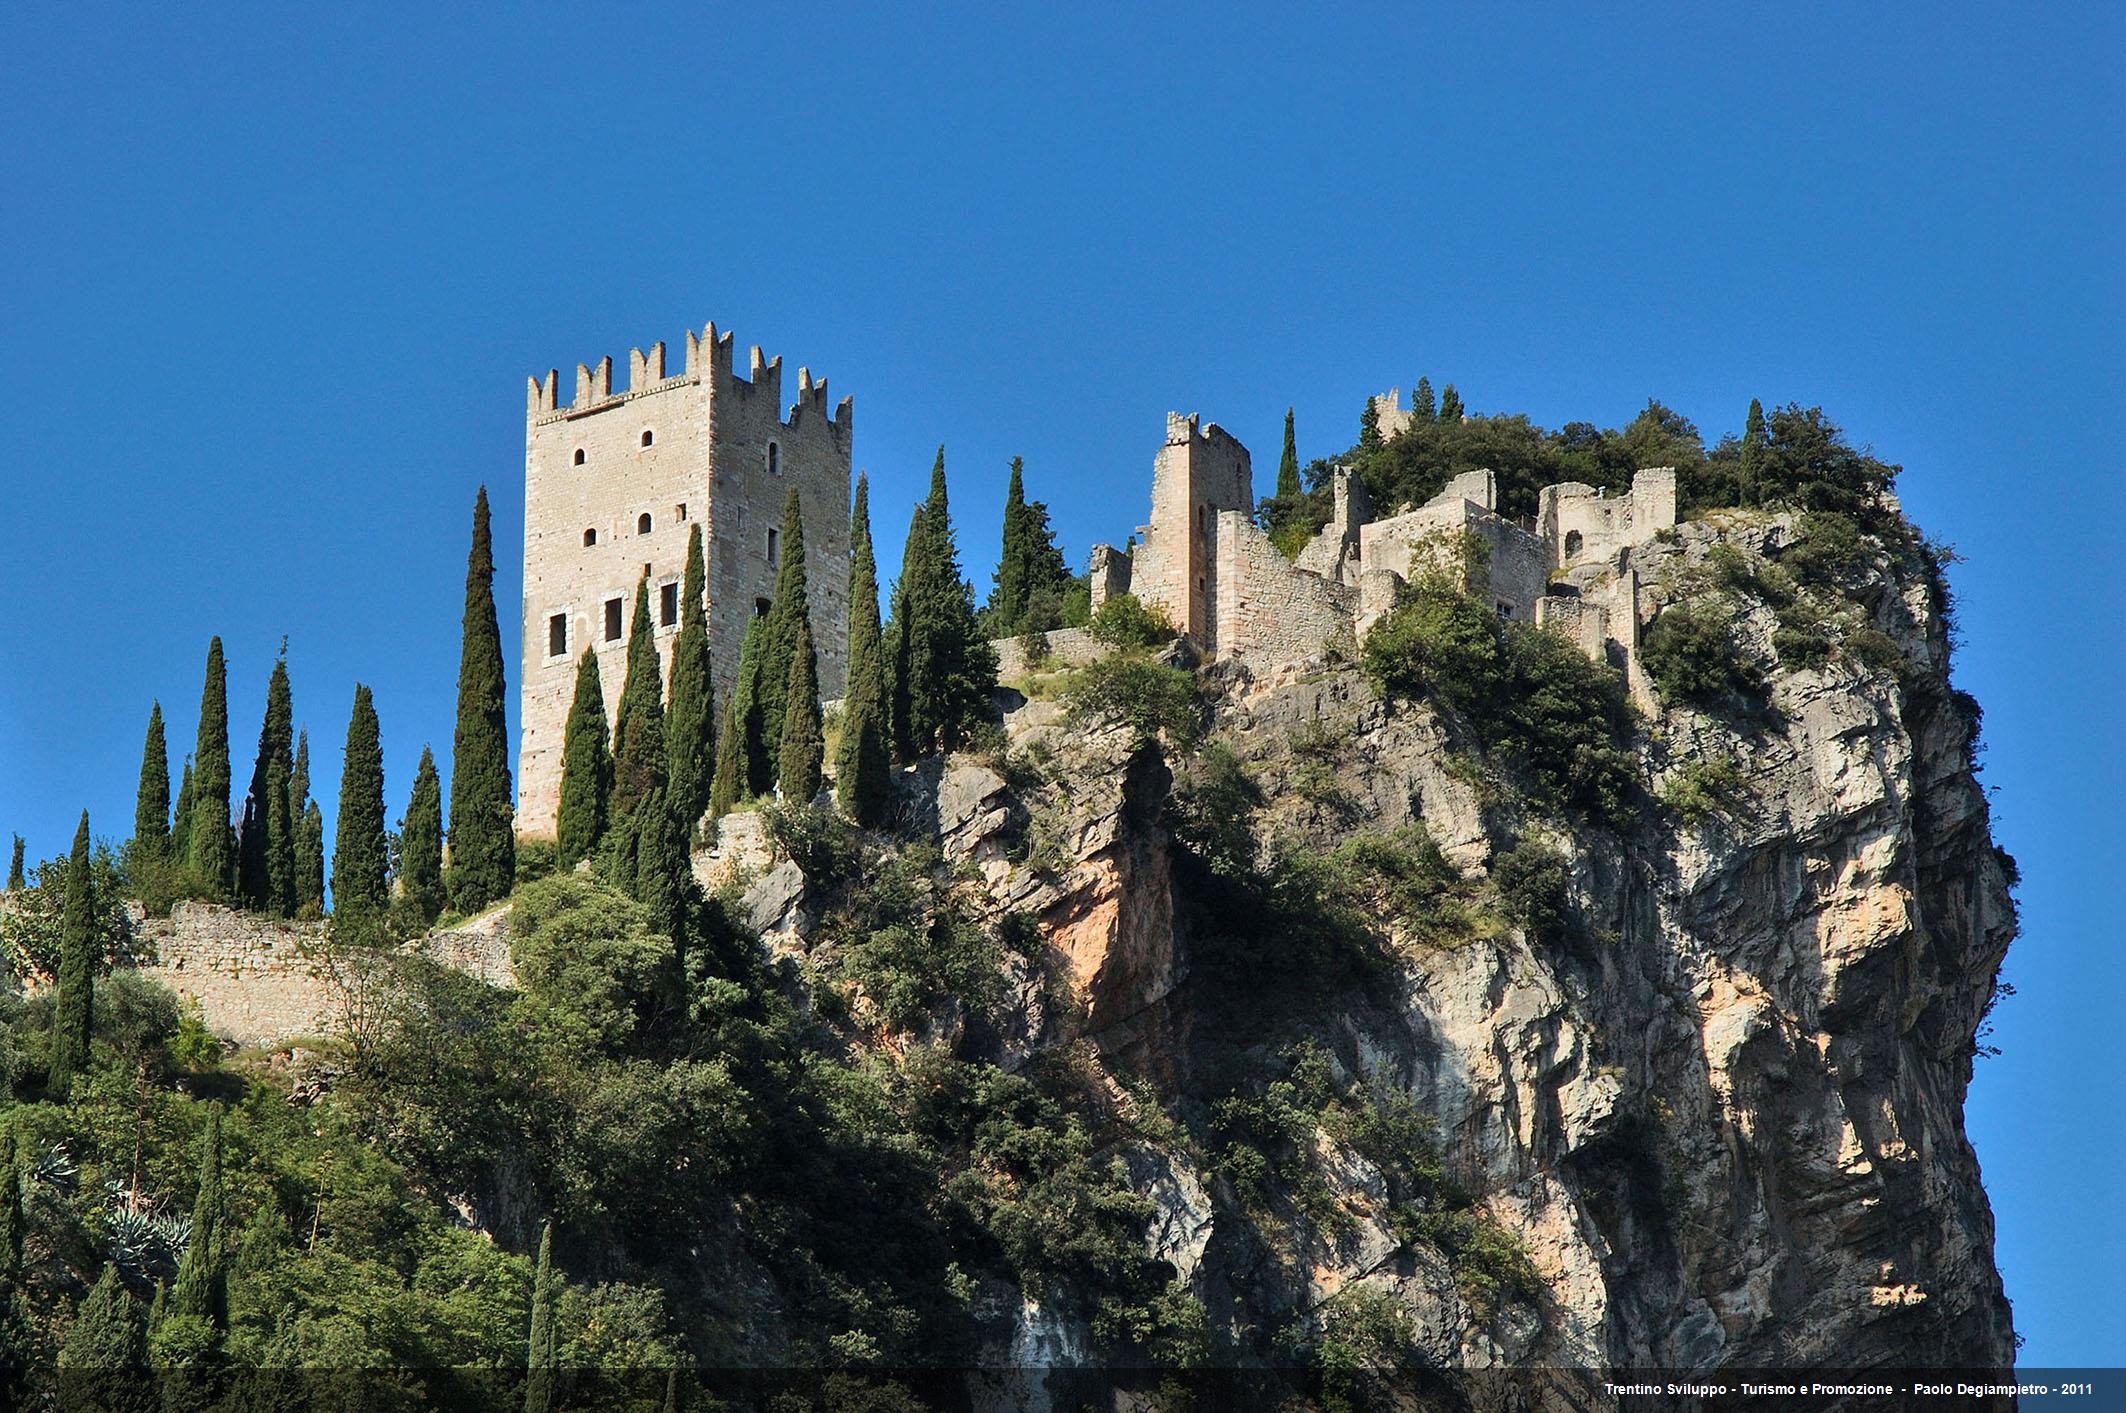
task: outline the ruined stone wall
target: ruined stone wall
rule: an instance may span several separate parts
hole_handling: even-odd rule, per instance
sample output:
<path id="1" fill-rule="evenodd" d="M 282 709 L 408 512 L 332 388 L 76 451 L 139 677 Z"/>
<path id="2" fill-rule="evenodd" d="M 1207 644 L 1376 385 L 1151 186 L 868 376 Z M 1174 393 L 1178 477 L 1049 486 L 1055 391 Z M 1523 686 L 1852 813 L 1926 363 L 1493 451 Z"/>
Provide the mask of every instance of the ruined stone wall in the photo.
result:
<path id="1" fill-rule="evenodd" d="M 1346 470 L 1338 469 L 1332 477 L 1333 509 L 1329 521 L 1300 551 L 1293 562 L 1300 568 L 1343 583 L 1355 582 L 1359 567 L 1360 533 L 1362 526 L 1372 519 L 1371 500 L 1361 480 Z"/>
<path id="2" fill-rule="evenodd" d="M 708 564 L 708 612 L 716 698 L 721 703 L 735 679 L 739 646 L 757 601 L 771 596 L 775 575 L 766 536 L 780 530 L 784 497 L 796 485 L 805 516 L 809 598 L 823 697 L 840 696 L 844 678 L 846 570 L 852 419 L 848 399 L 830 416 L 824 384 L 800 369 L 798 398 L 786 421 L 779 410 L 781 363 L 752 350 L 752 379 L 734 376 L 731 335 L 710 326 L 701 337 L 688 331 L 683 371 L 667 378 L 663 344 L 632 352 L 628 388 L 613 392 L 610 359 L 577 367 L 575 395 L 567 406 L 558 405 L 559 373 L 530 381 L 527 409 L 518 827 L 526 835 L 550 835 L 555 823 L 565 720 L 574 692 L 575 659 L 587 645 L 595 650 L 609 717 L 622 690 L 635 584 L 647 573 L 650 611 L 665 672 L 682 607 L 677 600 L 692 525 L 703 523 Z M 550 623 L 558 615 L 566 625 L 557 654 Z"/>
<path id="3" fill-rule="evenodd" d="M 203 1022 L 216 1034 L 244 1045 L 259 1045 L 333 1030 L 341 1013 L 341 997 L 329 981 L 330 969 L 322 964 L 327 924 L 285 922 L 213 905 L 186 902 L 177 904 L 168 918 L 147 919 L 135 914 L 136 953 L 142 974 L 199 1004 Z"/>
<path id="4" fill-rule="evenodd" d="M 1089 567 L 1090 605 L 1095 612 L 1111 597 L 1132 592 L 1133 558 L 1129 551 L 1104 544 L 1093 546 Z"/>
<path id="5" fill-rule="evenodd" d="M 1383 441 L 1390 440 L 1408 429 L 1415 422 L 1415 410 L 1401 407 L 1400 388 L 1392 388 L 1385 394 L 1372 396 L 1370 404 L 1375 414 L 1377 429 Z"/>
<path id="6" fill-rule="evenodd" d="M 1545 487 L 1539 494 L 1537 529 L 1550 551 L 1552 568 L 1570 568 L 1579 564 L 1610 560 L 1620 551 L 1645 542 L 1676 523 L 1676 475 L 1670 467 L 1637 470 L 1630 493 L 1610 497 L 1590 485 L 1574 482 Z"/>
<path id="7" fill-rule="evenodd" d="M 1042 635 L 1047 645 L 1048 656 L 1043 666 L 1051 668 L 1083 667 L 1109 651 L 1082 627 L 1047 631 Z M 1034 665 L 1028 663 L 1020 637 L 991 640 L 998 656 L 1000 681 L 1023 675 Z"/>
<path id="8" fill-rule="evenodd" d="M 1349 650 L 1355 643 L 1352 632 L 1358 604 L 1358 590 L 1292 565 L 1245 512 L 1230 509 L 1216 516 L 1213 566 L 1215 613 L 1208 638 L 1201 640 L 1212 657 L 1263 665 L 1321 658 L 1332 643 Z"/>

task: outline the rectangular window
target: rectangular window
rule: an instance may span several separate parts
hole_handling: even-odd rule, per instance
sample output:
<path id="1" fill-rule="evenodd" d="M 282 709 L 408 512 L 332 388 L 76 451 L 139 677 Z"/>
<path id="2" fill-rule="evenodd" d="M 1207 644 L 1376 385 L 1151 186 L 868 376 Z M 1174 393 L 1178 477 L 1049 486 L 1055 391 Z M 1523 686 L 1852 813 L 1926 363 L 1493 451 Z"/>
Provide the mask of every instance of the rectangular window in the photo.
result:
<path id="1" fill-rule="evenodd" d="M 660 624 L 664 627 L 674 627 L 679 622 L 680 600 L 680 585 L 676 583 L 665 583 L 660 588 Z"/>
<path id="2" fill-rule="evenodd" d="M 555 614 L 550 616 L 548 624 L 548 647 L 547 651 L 549 656 L 560 656 L 565 654 L 567 647 L 567 616 L 563 614 Z"/>
<path id="3" fill-rule="evenodd" d="M 607 642 L 618 641 L 622 636 L 622 616 L 623 600 L 619 598 L 606 600 L 604 608 L 604 637 Z"/>
<path id="4" fill-rule="evenodd" d="M 779 531 L 774 528 L 768 528 L 766 536 L 766 556 L 768 564 L 772 567 L 777 567 L 779 563 Z"/>
<path id="5" fill-rule="evenodd" d="M 688 513 L 688 508 L 685 503 L 681 503 L 675 506 L 675 512 L 674 519 L 681 521 L 686 521 Z"/>

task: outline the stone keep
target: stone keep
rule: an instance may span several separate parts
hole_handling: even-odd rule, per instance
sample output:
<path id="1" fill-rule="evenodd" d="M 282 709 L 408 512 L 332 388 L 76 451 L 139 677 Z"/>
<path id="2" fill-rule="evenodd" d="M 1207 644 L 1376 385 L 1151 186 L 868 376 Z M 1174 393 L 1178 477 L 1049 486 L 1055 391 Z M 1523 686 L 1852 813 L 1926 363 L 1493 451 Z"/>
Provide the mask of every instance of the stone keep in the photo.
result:
<path id="1" fill-rule="evenodd" d="M 782 362 L 751 349 L 749 378 L 734 372 L 732 335 L 710 324 L 701 336 L 687 332 L 684 366 L 667 377 L 663 342 L 631 353 L 627 389 L 612 388 L 612 359 L 577 366 L 573 399 L 560 405 L 558 370 L 527 381 L 518 829 L 525 836 L 550 837 L 555 827 L 565 723 L 574 692 L 576 658 L 587 645 L 596 651 L 609 723 L 621 695 L 635 585 L 646 576 L 660 662 L 667 681 L 690 531 L 703 526 L 715 703 L 719 721 L 732 689 L 746 623 L 769 607 L 778 568 L 783 506 L 790 488 L 798 491 L 804 522 L 811 627 L 824 697 L 841 696 L 845 674 L 847 569 L 853 411 L 848 397 L 829 414 L 826 383 L 799 369 L 797 399 L 784 414 L 781 405 Z"/>

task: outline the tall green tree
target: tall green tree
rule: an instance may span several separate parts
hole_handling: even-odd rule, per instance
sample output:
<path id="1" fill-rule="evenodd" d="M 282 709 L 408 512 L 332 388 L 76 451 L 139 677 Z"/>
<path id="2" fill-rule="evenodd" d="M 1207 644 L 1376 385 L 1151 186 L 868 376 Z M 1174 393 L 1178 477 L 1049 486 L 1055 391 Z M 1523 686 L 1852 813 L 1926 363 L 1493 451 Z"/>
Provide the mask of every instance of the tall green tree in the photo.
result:
<path id="1" fill-rule="evenodd" d="M 587 646 L 580 655 L 573 702 L 565 726 L 562 774 L 556 825 L 557 865 L 565 870 L 597 854 L 606 834 L 614 771 L 596 651 Z"/>
<path id="2" fill-rule="evenodd" d="M 9 892 L 23 889 L 26 885 L 24 870 L 25 842 L 21 835 L 15 834 L 13 838 L 7 885 Z"/>
<path id="3" fill-rule="evenodd" d="M 218 1100 L 209 1105 L 206 1124 L 202 1134 L 196 1194 L 189 1237 L 169 1298 L 168 1313 L 196 1317 L 210 1322 L 217 1329 L 227 1329 L 229 1311 L 225 1243 L 227 1218 L 222 1155 L 222 1106 Z"/>
<path id="4" fill-rule="evenodd" d="M 773 598 L 762 629 L 758 683 L 760 756 L 750 782 L 755 793 L 765 793 L 775 784 L 791 666 L 802 633 L 809 634 L 809 599 L 802 508 L 794 487 L 786 497 L 780 535 L 780 557 Z"/>
<path id="5" fill-rule="evenodd" d="M 384 782 L 379 725 L 369 687 L 357 684 L 345 748 L 333 858 L 331 883 L 334 913 L 341 925 L 361 932 L 379 921 L 388 905 L 388 850 L 385 825 Z"/>
<path id="6" fill-rule="evenodd" d="M 141 1409 L 154 1407 L 154 1396 L 145 1387 L 149 1369 L 146 1328 L 141 1306 L 124 1287 L 115 1264 L 106 1264 L 99 1278 L 79 1308 L 58 1350 L 57 1366 L 71 1376 L 65 1382 L 69 1403 L 84 1408 Z"/>
<path id="7" fill-rule="evenodd" d="M 675 810 L 690 831 L 708 807 L 714 771 L 716 747 L 713 714 L 712 662 L 705 608 L 705 566 L 702 529 L 698 520 L 691 529 L 683 585 L 680 629 L 673 642 L 667 727 L 670 791 Z"/>
<path id="8" fill-rule="evenodd" d="M 90 860 L 89 817 L 83 810 L 68 862 L 62 911 L 62 933 L 52 1025 L 48 1087 L 54 1098 L 65 1100 L 75 1075 L 87 1067 L 91 1041 L 94 985 L 98 961 L 96 906 Z"/>
<path id="9" fill-rule="evenodd" d="M 555 1282 L 551 1264 L 551 1222 L 543 1223 L 533 1281 L 530 1325 L 527 1344 L 527 1376 L 524 1413 L 550 1413 L 554 1403 L 554 1368 L 556 1360 L 555 1305 Z"/>
<path id="10" fill-rule="evenodd" d="M 797 650 L 792 659 L 785 693 L 786 711 L 780 746 L 778 785 L 784 802 L 808 806 L 821 790 L 824 746 L 815 657 L 808 623 L 800 622 Z"/>
<path id="11" fill-rule="evenodd" d="M 628 819 L 652 791 L 668 787 L 668 753 L 664 727 L 660 667 L 649 610 L 646 575 L 637 580 L 627 657 L 627 670 L 616 715 L 613 738 L 614 774 L 611 814 L 616 827 Z"/>
<path id="12" fill-rule="evenodd" d="M 710 814 L 721 819 L 743 797 L 760 793 L 753 785 L 753 762 L 762 754 L 758 692 L 760 672 L 760 643 L 765 619 L 757 617 L 749 621 L 741 646 L 740 660 L 730 702 L 725 711 L 712 787 Z"/>
<path id="13" fill-rule="evenodd" d="M 1005 511 L 1002 544 L 991 599 L 982 617 L 985 636 L 998 639 L 1032 631 L 1045 631 L 1060 624 L 1063 600 L 1071 585 L 1071 575 L 1054 539 L 1046 504 L 1025 499 L 1022 460 L 1013 458 Z"/>
<path id="14" fill-rule="evenodd" d="M 173 859 L 188 862 L 190 858 L 189 842 L 196 798 L 195 777 L 192 757 L 188 753 L 183 764 L 180 785 L 173 810 L 171 832 L 168 844 L 168 856 Z"/>
<path id="15" fill-rule="evenodd" d="M 298 733 L 291 769 L 289 788 L 291 803 L 299 814 L 309 802 L 311 791 L 310 756 L 306 729 Z"/>
<path id="16" fill-rule="evenodd" d="M 514 883 L 515 833 L 506 713 L 503 651 L 493 595 L 494 574 L 487 493 L 482 485 L 476 499 L 467 571 L 448 828 L 450 848 L 448 888 L 454 906 L 467 914 L 508 895 Z"/>
<path id="17" fill-rule="evenodd" d="M 1450 383 L 1442 390 L 1437 420 L 1443 423 L 1458 424 L 1464 416 L 1464 405 L 1455 387 Z"/>
<path id="18" fill-rule="evenodd" d="M 238 840 L 238 896 L 251 909 L 288 914 L 294 910 L 293 840 L 286 833 L 274 838 L 274 819 L 279 816 L 285 830 L 293 826 L 286 796 L 292 771 L 293 739 L 292 701 L 284 645 L 269 677 L 267 697 L 252 778 L 243 805 Z"/>
<path id="19" fill-rule="evenodd" d="M 1284 423 L 1283 442 L 1276 484 L 1276 496 L 1280 501 L 1296 502 L 1303 493 L 1296 443 L 1294 409 L 1289 406 Z"/>
<path id="20" fill-rule="evenodd" d="M 406 812 L 400 827 L 399 870 L 399 905 L 404 912 L 405 932 L 420 932 L 433 925 L 444 909 L 446 898 L 442 877 L 443 825 L 440 779 L 430 747 L 424 745 Z"/>
<path id="21" fill-rule="evenodd" d="M 158 700 L 152 706 L 144 744 L 141 769 L 136 795 L 135 841 L 140 848 L 152 854 L 159 854 L 166 848 L 169 836 L 170 782 L 166 733 Z"/>
<path id="22" fill-rule="evenodd" d="M 933 468 L 930 495 L 913 523 L 896 598 L 898 675 L 893 691 L 906 693 L 907 733 L 903 753 L 910 758 L 953 745 L 988 712 L 998 670 L 995 650 L 982 632 L 974 607 L 972 590 L 961 574 L 948 505 L 942 446 Z"/>
<path id="23" fill-rule="evenodd" d="M 1753 506 L 1759 503 L 1760 493 L 1759 483 L 1761 466 L 1766 439 L 1766 422 L 1761 400 L 1753 398 L 1748 409 L 1745 430 L 1741 445 L 1739 473 L 1741 503 L 1745 506 Z"/>
<path id="24" fill-rule="evenodd" d="M 298 914 L 311 918 L 321 914 L 324 902 L 324 879 L 325 875 L 322 815 L 319 804 L 312 798 L 306 804 L 297 832 Z"/>
<path id="25" fill-rule="evenodd" d="M 847 682 L 841 734 L 836 753 L 836 796 L 845 815 L 870 828 L 884 822 L 891 789 L 891 746 L 888 734 L 885 672 L 875 556 L 868 510 L 868 478 L 859 475 L 853 503 L 850 534 L 851 558 L 848 588 Z"/>
<path id="26" fill-rule="evenodd" d="M 1437 420 L 1438 410 L 1435 404 L 1434 391 L 1427 377 L 1421 376 L 1413 390 L 1413 414 L 1418 421 L 1429 422 Z"/>
<path id="27" fill-rule="evenodd" d="M 21 1280 L 26 1230 L 23 1202 L 23 1171 L 20 1142 L 14 1130 L 0 1131 L 0 1287 L 11 1289 Z"/>
<path id="28" fill-rule="evenodd" d="M 211 638 L 205 672 L 196 747 L 193 756 L 193 799 L 187 829 L 188 861 L 194 884 L 209 898 L 229 898 L 235 882 L 235 852 L 230 809 L 231 771 L 228 730 L 226 665 L 220 638 Z"/>
<path id="29" fill-rule="evenodd" d="M 1383 441 L 1379 426 L 1378 410 L 1373 400 L 1369 395 L 1362 411 L 1358 447 L 1361 452 L 1373 451 L 1382 446 Z"/>
<path id="30" fill-rule="evenodd" d="M 915 616 L 912 591 L 921 577 L 928 521 L 923 505 L 914 509 L 904 544 L 902 568 L 890 594 L 891 610 L 882 632 L 882 652 L 887 688 L 886 720 L 894 761 L 904 764 L 912 762 L 918 753 L 915 737 L 913 699 L 916 636 L 910 629 Z"/>

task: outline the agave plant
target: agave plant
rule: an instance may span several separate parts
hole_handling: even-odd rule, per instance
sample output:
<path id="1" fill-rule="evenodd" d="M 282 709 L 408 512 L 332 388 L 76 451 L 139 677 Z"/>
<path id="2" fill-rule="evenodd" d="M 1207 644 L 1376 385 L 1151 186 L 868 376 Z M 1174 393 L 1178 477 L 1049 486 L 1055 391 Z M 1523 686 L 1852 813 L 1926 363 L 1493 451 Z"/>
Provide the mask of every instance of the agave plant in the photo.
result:
<path id="1" fill-rule="evenodd" d="M 78 1167 L 62 1148 L 55 1144 L 36 1160 L 29 1171 L 32 1179 L 64 1193 L 71 1193 L 78 1183 L 79 1176 Z"/>
<path id="2" fill-rule="evenodd" d="M 189 1240 L 192 1222 L 187 1215 L 138 1207 L 123 1184 L 111 1183 L 113 1202 L 104 1217 L 108 1258 L 130 1275 L 152 1278 L 174 1274 L 178 1261 Z"/>

